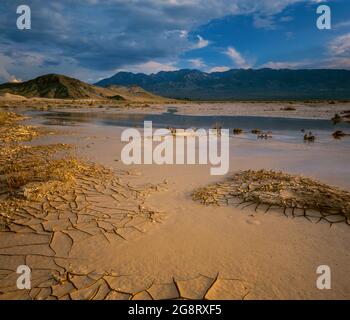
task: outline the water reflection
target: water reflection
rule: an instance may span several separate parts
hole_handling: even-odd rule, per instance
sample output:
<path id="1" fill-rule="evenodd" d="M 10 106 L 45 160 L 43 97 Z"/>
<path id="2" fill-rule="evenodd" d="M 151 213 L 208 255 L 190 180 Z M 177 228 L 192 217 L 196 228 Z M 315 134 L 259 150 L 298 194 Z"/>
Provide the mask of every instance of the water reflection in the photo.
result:
<path id="1" fill-rule="evenodd" d="M 177 114 L 177 110 L 173 109 L 163 114 L 138 114 L 114 113 L 82 112 L 50 112 L 38 114 L 44 117 L 46 121 L 50 121 L 54 124 L 58 123 L 63 123 L 67 126 L 67 123 L 92 123 L 113 126 L 123 126 L 128 127 L 143 126 L 144 121 L 152 121 L 154 127 L 168 127 L 168 126 L 180 128 L 212 128 L 216 123 L 220 123 L 223 128 L 239 128 L 250 131 L 254 129 L 266 130 L 291 131 L 296 131 L 301 132 L 302 130 L 309 131 L 333 131 L 341 129 L 349 129 L 350 127 L 348 123 L 341 123 L 334 125 L 331 120 L 323 119 L 302 119 L 269 117 L 241 116 L 204 116 L 182 115 Z"/>

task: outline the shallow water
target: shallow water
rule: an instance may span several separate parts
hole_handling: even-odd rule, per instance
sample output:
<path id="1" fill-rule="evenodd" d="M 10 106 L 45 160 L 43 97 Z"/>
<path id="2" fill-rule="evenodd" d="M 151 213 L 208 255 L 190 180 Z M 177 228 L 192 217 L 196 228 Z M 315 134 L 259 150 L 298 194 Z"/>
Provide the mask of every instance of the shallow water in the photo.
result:
<path id="1" fill-rule="evenodd" d="M 268 117 L 246 116 L 218 116 L 206 115 L 202 116 L 186 115 L 179 115 L 173 112 L 168 112 L 160 114 L 128 114 L 126 113 L 120 114 L 88 112 L 69 112 L 61 111 L 57 112 L 53 111 L 39 114 L 48 120 L 68 123 L 72 122 L 77 123 L 92 122 L 103 125 L 128 127 L 143 126 L 143 121 L 152 121 L 154 127 L 160 128 L 161 127 L 172 126 L 180 128 L 189 128 L 193 127 L 200 128 L 212 128 L 216 123 L 220 124 L 223 128 L 241 128 L 247 130 L 257 129 L 266 130 L 291 131 L 299 131 L 302 129 L 306 130 L 329 131 L 350 128 L 349 124 L 343 123 L 333 125 L 332 121 L 323 119 L 310 119 L 288 118 Z"/>
<path id="2" fill-rule="evenodd" d="M 149 114 L 94 112 L 78 112 L 60 111 L 38 112 L 31 112 L 28 114 L 37 116 L 41 119 L 41 123 L 46 125 L 71 126 L 80 125 L 87 123 L 103 126 L 134 127 L 142 128 L 145 121 L 152 121 L 153 128 L 162 128 L 171 127 L 188 129 L 189 128 L 202 128 L 206 129 L 213 128 L 214 124 L 219 124 L 226 129 L 230 129 L 231 133 L 233 128 L 240 128 L 244 130 L 245 134 L 238 136 L 241 138 L 256 139 L 256 135 L 250 133 L 252 129 L 259 129 L 263 131 L 272 131 L 274 139 L 289 142 L 303 141 L 304 132 L 308 132 L 312 131 L 316 136 L 317 142 L 328 142 L 335 141 L 331 134 L 337 130 L 350 130 L 350 125 L 346 123 L 341 123 L 334 125 L 331 120 L 321 119 L 308 119 L 269 117 L 246 116 L 222 116 L 202 115 L 198 116 L 190 115 L 180 115 L 176 113 L 176 109 L 169 109 L 168 112 L 160 114 Z M 350 137 L 346 137 L 336 143 L 350 145 Z"/>

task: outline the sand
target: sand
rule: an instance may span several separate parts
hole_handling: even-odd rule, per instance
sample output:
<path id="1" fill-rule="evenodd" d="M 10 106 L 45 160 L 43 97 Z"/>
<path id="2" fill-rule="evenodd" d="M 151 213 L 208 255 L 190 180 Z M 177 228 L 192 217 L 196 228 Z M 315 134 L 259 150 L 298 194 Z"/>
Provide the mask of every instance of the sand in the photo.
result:
<path id="1" fill-rule="evenodd" d="M 16 95 L 8 93 L 1 93 L 0 96 L 0 101 L 4 101 L 7 102 L 5 101 L 11 102 L 21 100 L 26 100 L 27 98 L 23 96 L 19 95 Z"/>
<path id="2" fill-rule="evenodd" d="M 61 135 L 44 136 L 32 141 L 32 145 L 63 143 L 77 145 L 77 155 L 83 159 L 95 162 L 113 170 L 132 206 L 146 214 L 136 216 L 119 227 L 120 235 L 109 232 L 112 228 L 107 215 L 114 215 L 119 205 L 125 209 L 126 204 L 121 200 L 117 203 L 106 193 L 106 181 L 100 184 L 97 195 L 91 191 L 87 198 L 102 211 L 97 223 L 87 219 L 86 213 L 82 212 L 80 221 L 74 221 L 74 226 L 84 231 L 71 230 L 67 222 L 68 216 L 51 216 L 45 223 L 48 233 L 17 228 L 17 233 L 0 232 L 0 299 L 174 299 L 350 299 L 350 259 L 348 245 L 350 238 L 350 227 L 345 224 L 314 223 L 302 218 L 287 218 L 277 211 L 271 210 L 266 214 L 263 209 L 255 212 L 254 208 L 216 207 L 205 206 L 192 200 L 192 191 L 223 179 L 209 175 L 209 167 L 205 165 L 186 166 L 182 165 L 166 166 L 147 165 L 125 166 L 120 160 L 120 152 L 123 146 L 120 141 L 121 127 L 101 127 L 91 124 L 71 128 L 53 127 L 66 131 Z M 241 139 L 237 137 L 230 140 L 230 173 L 250 169 L 272 169 L 295 174 L 302 174 L 350 191 L 348 160 L 350 156 L 350 149 L 334 144 L 311 144 Z M 18 265 L 27 263 L 33 269 L 33 290 L 18 291 L 15 286 L 17 277 L 15 270 Z M 320 290 L 316 288 L 317 266 L 327 264 L 332 269 L 332 290 Z M 144 191 L 142 199 L 135 195 L 135 190 Z M 24 220 L 23 224 L 36 225 L 35 221 Z M 50 237 L 50 230 L 54 230 L 55 238 Z M 312 114 L 318 117 L 323 111 Z"/>
<path id="3" fill-rule="evenodd" d="M 40 110 L 52 110 L 55 108 L 63 108 L 77 112 L 87 109 L 91 112 L 102 112 L 107 111 L 113 113 L 152 113 L 164 113 L 170 108 L 175 108 L 178 114 L 189 115 L 250 116 L 273 117 L 313 119 L 332 119 L 336 113 L 340 114 L 350 110 L 350 102 L 342 101 L 296 101 L 274 102 L 189 102 L 178 100 L 174 100 L 169 102 L 149 101 L 143 100 L 138 98 L 134 101 L 79 99 L 74 100 L 68 99 L 28 98 L 7 93 L 0 95 L 0 107 L 10 108 L 19 106 L 19 101 L 21 100 L 20 107 L 30 108 Z"/>
<path id="4" fill-rule="evenodd" d="M 237 102 L 227 103 L 199 103 L 179 104 L 175 106 L 178 110 L 178 114 L 191 115 L 211 115 L 234 116 L 248 116 L 271 117 L 295 118 L 310 119 L 330 119 L 337 113 L 350 110 L 350 103 L 338 102 L 333 103 L 325 102 L 312 103 L 308 102 Z M 293 110 L 289 110 L 290 107 Z"/>

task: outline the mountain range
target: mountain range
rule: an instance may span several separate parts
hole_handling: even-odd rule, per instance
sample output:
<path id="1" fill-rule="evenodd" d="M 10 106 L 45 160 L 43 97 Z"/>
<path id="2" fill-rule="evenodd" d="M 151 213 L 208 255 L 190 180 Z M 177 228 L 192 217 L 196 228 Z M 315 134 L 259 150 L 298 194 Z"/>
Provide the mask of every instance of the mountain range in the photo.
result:
<path id="1" fill-rule="evenodd" d="M 111 85 L 107 87 L 98 87 L 67 76 L 55 74 L 49 74 L 21 83 L 7 83 L 0 85 L 0 95 L 14 95 L 18 97 L 35 98 L 33 97 L 63 99 L 87 99 L 100 100 L 107 99 L 112 100 L 150 102 L 165 101 L 166 99 L 147 92 L 141 88 L 136 86 L 125 86 Z"/>
<path id="2" fill-rule="evenodd" d="M 137 85 L 148 91 L 161 96 L 171 98 L 194 100 L 297 100 L 315 99 L 320 100 L 328 99 L 350 100 L 350 71 L 337 69 L 315 69 L 295 70 L 285 69 L 277 70 L 265 68 L 266 69 L 234 69 L 224 72 L 218 72 L 208 73 L 197 70 L 184 69 L 176 71 L 164 71 L 154 74 L 148 75 L 140 73 L 120 72 L 111 77 L 97 82 L 95 86 L 106 87 L 113 85 Z"/>
<path id="3" fill-rule="evenodd" d="M 30 98 L 36 97 L 62 99 L 74 99 L 115 100 L 137 102 L 165 102 L 170 98 L 189 100 L 223 101 L 234 100 L 350 100 L 350 70 L 325 69 L 311 70 L 291 70 L 287 69 L 279 70 L 267 69 L 251 70 L 235 69 L 224 72 L 207 73 L 196 70 L 183 69 L 177 71 L 161 72 L 149 75 L 140 73 L 120 72 L 110 78 L 104 79 L 93 85 L 63 75 L 53 74 L 44 75 L 22 83 L 7 83 L 0 85 L 0 95 L 8 94 Z"/>

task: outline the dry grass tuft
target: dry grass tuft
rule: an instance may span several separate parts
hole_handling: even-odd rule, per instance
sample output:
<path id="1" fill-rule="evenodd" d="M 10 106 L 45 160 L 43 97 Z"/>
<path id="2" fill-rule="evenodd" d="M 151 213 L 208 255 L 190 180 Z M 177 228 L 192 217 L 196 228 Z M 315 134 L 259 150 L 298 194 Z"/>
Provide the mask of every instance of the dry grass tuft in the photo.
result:
<path id="1" fill-rule="evenodd" d="M 49 193 L 54 193 L 60 190 L 64 190 L 68 188 L 72 188 L 72 184 L 81 177 L 90 177 L 103 174 L 107 174 L 108 170 L 94 164 L 90 164 L 79 160 L 72 156 L 67 154 L 67 150 L 71 149 L 71 145 L 61 144 L 34 146 L 19 144 L 23 141 L 28 141 L 42 134 L 49 133 L 45 129 L 17 124 L 16 122 L 25 118 L 13 113 L 4 112 L 0 112 L 0 119 L 1 123 L 0 130 L 0 211 L 2 223 L 6 225 L 10 217 L 13 208 L 20 208 L 22 200 L 38 201 Z"/>
<path id="2" fill-rule="evenodd" d="M 234 204 L 238 203 L 234 200 L 239 198 L 238 206 L 243 204 L 254 205 L 256 210 L 261 204 L 267 207 L 266 212 L 272 207 L 282 208 L 285 215 L 289 208 L 293 217 L 299 212 L 298 216 L 302 216 L 306 218 L 317 218 L 320 220 L 325 220 L 331 223 L 340 222 L 345 222 L 350 225 L 350 192 L 344 191 L 309 178 L 277 172 L 264 170 L 256 171 L 249 170 L 237 173 L 222 183 L 218 183 L 198 190 L 193 193 L 193 200 L 197 200 L 206 205 L 215 205 L 220 206 Z M 319 215 L 313 216 L 316 211 Z"/>
<path id="3" fill-rule="evenodd" d="M 0 125 L 3 125 L 7 120 L 7 113 L 2 111 L 0 111 Z"/>
<path id="4" fill-rule="evenodd" d="M 38 146 L 34 147 L 21 145 L 8 145 L 3 147 L 0 151 L 0 195 L 13 196 L 23 196 L 27 198 L 36 199 L 40 198 L 42 194 L 53 188 L 62 188 L 65 184 L 73 182 L 81 176 L 90 176 L 108 171 L 96 165 L 86 163 L 71 156 L 57 157 L 58 152 L 68 150 L 71 146 L 64 144 L 54 144 L 56 145 Z"/>
<path id="5" fill-rule="evenodd" d="M 19 121 L 24 119 L 23 117 L 14 113 L 10 112 L 0 111 L 0 125 L 4 125 L 13 123 L 15 121 Z"/>
<path id="6" fill-rule="evenodd" d="M 21 143 L 14 124 L 8 123 L 0 139 L 0 232 L 5 241 L 11 243 L 8 247 L 1 246 L 0 259 L 22 259 L 26 261 L 28 255 L 40 257 L 45 265 L 37 264 L 37 269 L 32 269 L 35 273 L 40 272 L 40 282 L 26 292 L 29 299 L 62 299 L 61 291 L 64 287 L 72 285 L 67 292 L 69 299 L 84 299 L 80 292 L 92 289 L 93 293 L 88 293 L 86 299 L 105 299 L 112 291 L 104 276 L 110 278 L 112 272 L 103 270 L 99 271 L 100 277 L 91 285 L 91 274 L 80 270 L 78 274 L 73 271 L 70 264 L 66 265 L 63 261 L 70 262 L 71 254 L 75 254 L 83 240 L 98 242 L 98 247 L 112 244 L 116 241 L 126 241 L 135 235 L 145 233 L 156 223 L 161 223 L 166 215 L 147 206 L 146 200 L 151 193 L 162 190 L 166 186 L 149 184 L 140 186 L 131 185 L 118 176 L 131 174 L 120 171 L 117 178 L 114 172 L 96 164 L 83 161 L 74 157 L 69 145 L 61 144 L 30 146 Z M 11 287 L 3 287 L 0 293 L 0 300 L 8 298 L 7 294 L 22 297 L 22 292 L 13 292 Z M 74 276 L 86 279 L 87 288 L 79 288 L 75 285 Z M 16 272 L 17 266 L 9 267 L 0 270 L 1 274 L 6 276 Z M 102 290 L 101 281 L 108 286 Z M 23 243 L 23 233 L 27 239 Z M 80 258 L 84 262 L 84 255 Z"/>
<path id="7" fill-rule="evenodd" d="M 120 220 L 120 225 L 113 226 L 113 234 L 119 239 L 125 239 L 119 232 L 133 228 L 138 231 L 136 226 L 126 225 L 137 215 L 139 223 L 154 222 L 160 222 L 159 213 L 144 206 L 143 203 L 148 194 L 155 191 L 156 186 L 143 186 L 139 189 L 122 183 L 112 171 L 97 164 L 87 162 L 73 157 L 69 145 L 59 144 L 35 147 L 11 144 L 0 150 L 0 231 L 13 231 L 29 229 L 36 234 L 36 222 L 32 218 L 44 219 L 49 224 L 57 224 L 69 230 L 78 228 L 79 217 L 84 216 L 84 223 L 89 222 L 96 232 L 110 232 L 102 226 L 112 223 L 110 219 Z M 56 232 L 51 230 L 41 221 L 41 227 L 47 232 Z M 69 222 L 70 226 L 65 225 L 67 216 L 75 218 Z M 110 211 L 115 210 L 113 217 Z"/>
<path id="8" fill-rule="evenodd" d="M 38 128 L 38 127 L 22 125 L 16 123 L 26 118 L 14 113 L 0 111 L 0 147 L 4 144 L 13 143 L 17 143 L 23 141 L 29 141 L 43 134 L 48 134 L 49 132 L 43 128 Z"/>

